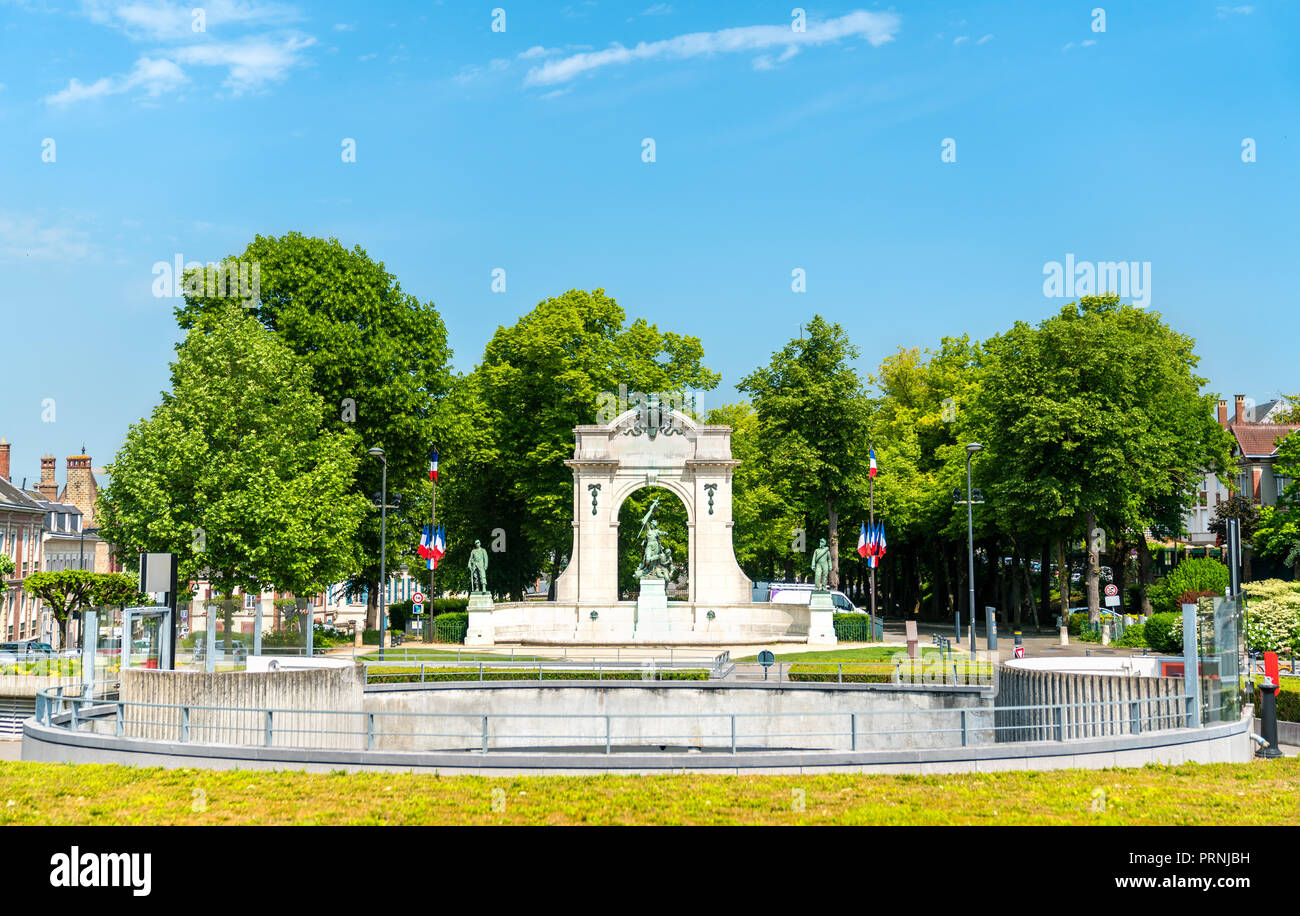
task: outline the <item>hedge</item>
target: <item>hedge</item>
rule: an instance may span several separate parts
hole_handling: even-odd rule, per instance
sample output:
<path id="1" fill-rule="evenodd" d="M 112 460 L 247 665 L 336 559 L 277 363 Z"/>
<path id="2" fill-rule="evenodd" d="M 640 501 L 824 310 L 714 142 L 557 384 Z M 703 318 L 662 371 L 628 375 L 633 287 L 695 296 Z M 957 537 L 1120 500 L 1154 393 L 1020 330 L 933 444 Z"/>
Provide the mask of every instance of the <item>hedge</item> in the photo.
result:
<path id="1" fill-rule="evenodd" d="M 859 614 L 847 614 L 835 613 L 833 617 L 833 625 L 838 642 L 867 642 L 874 641 L 874 635 L 871 629 L 871 615 Z"/>
<path id="2" fill-rule="evenodd" d="M 630 681 L 649 680 L 672 681 L 703 681 L 709 679 L 709 672 L 704 670 L 663 670 L 655 672 L 653 677 L 646 679 L 640 671 L 586 671 L 564 670 L 542 671 L 540 679 L 538 669 L 516 669 L 482 668 L 482 678 L 478 667 L 426 667 L 422 675 L 420 667 L 399 666 L 379 669 L 367 674 L 367 682 L 377 684 L 452 681 L 527 681 L 550 680 L 572 681 L 579 680 L 607 680 Z"/>
<path id="3" fill-rule="evenodd" d="M 1276 703 L 1277 717 L 1278 721 L 1300 722 L 1300 693 L 1291 691 L 1284 688 L 1276 691 Z M 1254 694 L 1255 716 L 1260 716 L 1262 708 L 1262 693 L 1257 687 Z"/>
<path id="4" fill-rule="evenodd" d="M 1182 653 L 1182 614 L 1170 612 L 1152 614 L 1144 624 L 1144 635 L 1147 645 L 1156 652 L 1175 653 Z"/>
<path id="5" fill-rule="evenodd" d="M 791 681 L 806 682 L 881 683 L 892 683 L 895 666 L 891 663 L 849 663 L 840 665 L 805 663 L 790 666 L 786 673 L 786 678 Z"/>
<path id="6" fill-rule="evenodd" d="M 1223 595 L 1230 583 L 1230 574 L 1227 566 L 1216 560 L 1208 558 L 1190 558 L 1184 560 L 1147 590 L 1153 609 L 1158 612 L 1176 612 L 1180 610 L 1179 598 L 1189 592 Z"/>

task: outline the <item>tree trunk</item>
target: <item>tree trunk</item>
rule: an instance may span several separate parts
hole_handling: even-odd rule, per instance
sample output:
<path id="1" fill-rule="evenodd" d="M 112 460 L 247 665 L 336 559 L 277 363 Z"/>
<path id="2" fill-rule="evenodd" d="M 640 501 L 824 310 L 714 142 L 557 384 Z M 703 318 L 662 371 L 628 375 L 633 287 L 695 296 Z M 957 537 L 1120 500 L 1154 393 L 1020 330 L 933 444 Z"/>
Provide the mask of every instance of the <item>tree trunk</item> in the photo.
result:
<path id="1" fill-rule="evenodd" d="M 1089 621 L 1094 624 L 1100 622 L 1099 564 L 1099 539 L 1102 535 L 1097 528 L 1096 512 L 1090 509 L 1087 515 L 1087 561 L 1085 575 L 1086 592 L 1089 616 Z"/>
<path id="2" fill-rule="evenodd" d="M 1026 591 L 1025 596 L 1026 602 L 1030 610 L 1035 629 L 1036 630 L 1040 628 L 1039 615 L 1039 604 L 1034 600 L 1032 582 L 1030 576 L 1030 568 L 1027 556 L 1021 570 L 1024 578 Z M 1046 581 L 1045 575 L 1043 580 Z"/>
<path id="3" fill-rule="evenodd" d="M 1065 537 L 1061 536 L 1057 540 L 1058 585 L 1059 589 L 1059 605 L 1061 613 L 1063 627 L 1068 626 L 1070 590 L 1070 572 L 1067 561 L 1067 555 Z"/>
<path id="4" fill-rule="evenodd" d="M 828 542 L 831 564 L 828 583 L 830 589 L 835 590 L 839 588 L 839 567 L 838 516 L 829 496 L 826 500 L 828 519 Z"/>
<path id="5" fill-rule="evenodd" d="M 1051 545 L 1049 540 L 1042 543 L 1039 580 L 1039 601 L 1036 607 L 1035 614 L 1036 620 L 1039 610 L 1045 616 L 1050 616 L 1050 589 Z"/>
<path id="6" fill-rule="evenodd" d="M 1138 571 L 1137 576 L 1140 595 L 1140 612 L 1145 617 L 1151 617 L 1152 609 L 1147 587 L 1155 581 L 1152 572 L 1152 557 L 1145 533 L 1141 533 L 1138 539 L 1137 547 L 1138 553 Z"/>

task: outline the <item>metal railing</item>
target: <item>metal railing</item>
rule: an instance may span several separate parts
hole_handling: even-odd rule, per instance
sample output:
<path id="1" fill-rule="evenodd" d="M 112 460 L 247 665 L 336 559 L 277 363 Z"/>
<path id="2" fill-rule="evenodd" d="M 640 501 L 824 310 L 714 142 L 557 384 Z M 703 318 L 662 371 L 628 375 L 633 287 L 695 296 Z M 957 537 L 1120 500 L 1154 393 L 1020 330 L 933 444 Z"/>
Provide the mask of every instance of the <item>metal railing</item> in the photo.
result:
<path id="1" fill-rule="evenodd" d="M 1072 716 L 1115 721 L 1118 734 L 1138 735 L 1155 730 L 1189 727 L 1191 698 L 1183 696 L 1041 706 L 803 712 L 793 713 L 581 714 L 383 712 L 363 710 L 315 710 L 146 703 L 117 699 L 93 700 L 54 688 L 38 692 L 35 718 L 41 725 L 122 737 L 139 737 L 185 743 L 288 748 L 479 753 L 561 751 L 580 753 L 649 752 L 668 749 L 713 752 L 816 750 L 878 750 L 965 747 L 1019 741 L 1029 743 L 1063 744 L 1094 735 L 1073 734 L 1067 724 Z M 1049 722 L 1039 735 L 1023 738 L 1024 722 L 1000 725 L 1001 713 L 1045 714 Z"/>
<path id="2" fill-rule="evenodd" d="M 537 680 L 556 679 L 565 675 L 583 675 L 597 681 L 621 675 L 636 674 L 643 680 L 669 680 L 674 673 L 699 672 L 706 674 L 708 679 L 726 677 L 727 665 L 720 656 L 699 664 L 686 661 L 667 662 L 648 660 L 619 662 L 611 660 L 590 661 L 564 660 L 509 661 L 479 660 L 460 663 L 450 660 L 429 659 L 364 661 L 366 684 L 401 683 L 420 683 L 450 680 Z M 448 678 L 449 673 L 461 676 Z M 501 676 L 513 674 L 518 677 Z"/>

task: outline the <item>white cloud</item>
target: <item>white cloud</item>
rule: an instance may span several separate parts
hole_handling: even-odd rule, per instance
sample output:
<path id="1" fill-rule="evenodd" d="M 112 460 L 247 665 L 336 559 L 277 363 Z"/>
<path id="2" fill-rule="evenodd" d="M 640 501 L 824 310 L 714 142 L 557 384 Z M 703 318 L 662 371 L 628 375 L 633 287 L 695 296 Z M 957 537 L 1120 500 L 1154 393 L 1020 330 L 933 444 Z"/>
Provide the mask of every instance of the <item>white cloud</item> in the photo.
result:
<path id="1" fill-rule="evenodd" d="M 1089 39 L 1081 42 L 1081 47 L 1090 47 L 1096 44 L 1096 40 Z"/>
<path id="2" fill-rule="evenodd" d="M 855 11 L 839 18 L 818 22 L 808 22 L 805 32 L 794 32 L 789 25 L 767 25 L 739 27 L 712 32 L 693 33 L 653 42 L 642 42 L 631 48 L 618 45 L 600 51 L 575 54 L 531 68 L 526 76 L 525 86 L 543 86 L 561 83 L 606 66 L 658 59 L 686 59 L 714 54 L 756 51 L 779 46 L 796 47 L 816 46 L 849 38 L 864 38 L 874 47 L 893 40 L 902 25 L 898 14 Z"/>
<path id="3" fill-rule="evenodd" d="M 206 34 L 194 31 L 194 9 L 201 8 L 204 13 L 204 23 L 207 34 L 228 26 L 256 26 L 281 25 L 297 21 L 301 18 L 296 9 L 283 4 L 249 2 L 245 0 L 206 0 L 182 3 L 163 0 L 133 0 L 123 3 L 106 0 L 82 0 L 82 10 L 93 22 L 120 30 L 135 40 L 177 40 Z"/>
<path id="4" fill-rule="evenodd" d="M 969 40 L 967 36 L 960 36 L 953 40 L 953 46 L 958 46 L 963 43 Z"/>
<path id="5" fill-rule="evenodd" d="M 1249 15 L 1253 13 L 1254 7 L 1247 5 L 1240 5 L 1238 6 L 1221 6 L 1217 7 L 1216 16 L 1221 19 L 1225 19 L 1232 15 Z"/>
<path id="6" fill-rule="evenodd" d="M 105 96 L 119 94 L 138 89 L 150 97 L 156 97 L 179 88 L 189 80 L 180 67 L 171 60 L 141 57 L 136 62 L 131 72 L 123 75 L 102 78 L 87 86 L 73 77 L 65 89 L 46 97 L 47 104 L 61 106 Z"/>
<path id="7" fill-rule="evenodd" d="M 982 37 L 975 43 L 978 45 L 982 45 L 992 40 L 995 37 L 991 34 L 987 34 Z"/>
<path id="8" fill-rule="evenodd" d="M 333 26 L 334 31 L 355 31 L 356 26 L 352 24 L 342 23 L 338 23 Z"/>
<path id="9" fill-rule="evenodd" d="M 643 16 L 649 16 L 668 15 L 673 13 L 673 8 L 670 4 L 662 3 L 656 3 L 645 10 L 640 14 Z"/>
<path id="10" fill-rule="evenodd" d="M 227 67 L 228 75 L 222 86 L 236 93 L 258 88 L 265 83 L 283 79 L 290 69 L 301 62 L 301 51 L 315 44 L 315 38 L 293 35 L 280 39 L 257 37 L 231 42 L 198 44 L 178 48 L 169 53 L 182 63 L 204 66 Z"/>
<path id="11" fill-rule="evenodd" d="M 16 215 L 0 211 L 0 260 L 15 259 L 49 261 L 79 261 L 98 255 L 100 251 L 89 241 L 89 236 L 84 230 L 68 225 L 51 225 L 35 217 Z"/>

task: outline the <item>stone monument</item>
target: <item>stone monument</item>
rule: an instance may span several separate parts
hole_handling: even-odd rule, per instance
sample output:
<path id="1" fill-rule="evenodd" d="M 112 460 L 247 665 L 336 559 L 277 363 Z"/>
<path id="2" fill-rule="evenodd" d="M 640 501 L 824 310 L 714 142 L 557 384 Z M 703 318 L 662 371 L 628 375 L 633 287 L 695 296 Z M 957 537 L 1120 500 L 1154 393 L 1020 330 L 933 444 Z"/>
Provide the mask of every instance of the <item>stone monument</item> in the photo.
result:
<path id="1" fill-rule="evenodd" d="M 809 645 L 833 645 L 837 643 L 834 627 L 834 607 L 828 587 L 831 564 L 831 555 L 825 538 L 822 538 L 812 556 L 811 563 L 814 585 L 809 604 L 810 616 L 808 641 Z"/>
<path id="2" fill-rule="evenodd" d="M 668 614 L 666 590 L 667 584 L 673 575 L 670 551 L 661 545 L 659 528 L 653 517 L 659 503 L 656 497 L 642 519 L 640 532 L 643 558 L 636 572 L 640 585 L 637 601 L 635 625 L 635 640 L 640 641 L 653 641 L 657 639 L 666 639 L 671 630 Z"/>
<path id="3" fill-rule="evenodd" d="M 492 614 L 494 607 L 491 596 L 487 589 L 486 576 L 489 561 L 487 551 L 481 547 L 481 541 L 476 540 L 474 549 L 470 553 L 468 564 L 470 579 L 470 594 L 468 606 L 468 627 L 465 641 L 465 645 L 492 645 L 495 641 L 495 635 Z"/>

